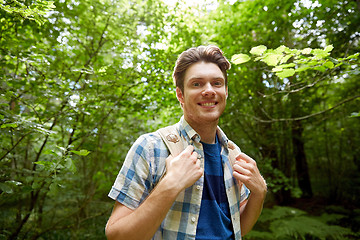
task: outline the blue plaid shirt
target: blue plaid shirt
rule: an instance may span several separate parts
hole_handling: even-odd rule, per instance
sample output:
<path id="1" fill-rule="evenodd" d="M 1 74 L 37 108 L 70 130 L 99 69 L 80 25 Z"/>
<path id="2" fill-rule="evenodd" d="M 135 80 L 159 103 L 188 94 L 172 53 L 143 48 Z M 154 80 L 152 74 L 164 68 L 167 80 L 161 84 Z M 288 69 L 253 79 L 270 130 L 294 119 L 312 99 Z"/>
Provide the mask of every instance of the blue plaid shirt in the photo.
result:
<path id="1" fill-rule="evenodd" d="M 165 144 L 157 132 L 142 135 L 138 138 L 129 151 L 122 167 L 108 196 L 131 209 L 136 209 L 146 198 L 154 188 L 161 178 L 165 170 L 165 160 L 170 154 Z M 203 175 L 194 185 L 182 191 L 178 196 L 153 238 L 154 239 L 167 239 L 171 240 L 180 239 L 195 239 L 200 210 L 204 179 Z M 232 175 L 232 167 L 228 158 L 228 139 L 219 127 L 217 133 L 221 146 L 221 155 L 223 163 L 224 173 L 224 181 L 229 204 L 235 239 L 241 239 L 240 218 L 240 207 L 249 196 L 249 190 L 242 184 L 239 185 L 236 179 Z M 200 142 L 200 137 L 195 131 L 182 117 L 176 125 L 182 139 L 184 146 L 193 145 L 195 150 L 201 158 L 201 164 L 204 168 L 204 154 L 202 145 Z"/>

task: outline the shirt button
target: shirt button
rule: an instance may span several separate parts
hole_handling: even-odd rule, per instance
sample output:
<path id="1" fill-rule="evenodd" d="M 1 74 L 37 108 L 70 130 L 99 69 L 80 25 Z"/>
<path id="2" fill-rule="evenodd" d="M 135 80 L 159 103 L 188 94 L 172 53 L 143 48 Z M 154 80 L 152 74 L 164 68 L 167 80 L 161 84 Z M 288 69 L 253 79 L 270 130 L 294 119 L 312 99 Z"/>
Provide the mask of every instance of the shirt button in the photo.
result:
<path id="1" fill-rule="evenodd" d="M 197 190 L 200 190 L 201 187 L 198 185 L 196 187 Z"/>
<path id="2" fill-rule="evenodd" d="M 191 220 L 193 223 L 197 220 L 196 219 L 195 217 L 192 217 Z"/>

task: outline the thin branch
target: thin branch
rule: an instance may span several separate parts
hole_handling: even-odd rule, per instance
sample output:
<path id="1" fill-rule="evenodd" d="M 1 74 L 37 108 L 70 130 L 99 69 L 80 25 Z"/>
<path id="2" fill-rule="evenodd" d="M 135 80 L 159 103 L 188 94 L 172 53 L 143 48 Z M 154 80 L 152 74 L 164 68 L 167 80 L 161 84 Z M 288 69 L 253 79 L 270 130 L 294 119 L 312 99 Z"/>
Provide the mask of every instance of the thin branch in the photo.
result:
<path id="1" fill-rule="evenodd" d="M 287 94 L 296 93 L 308 88 L 310 88 L 314 86 L 318 83 L 326 79 L 325 77 L 319 79 L 318 80 L 304 86 L 296 89 L 290 90 L 284 90 L 280 91 L 267 95 L 260 92 L 257 93 L 263 97 L 268 97 L 273 96 L 279 94 Z"/>
<path id="2" fill-rule="evenodd" d="M 268 120 L 262 119 L 255 116 L 244 113 L 239 113 L 242 115 L 253 118 L 255 120 L 262 123 L 283 122 L 288 121 L 299 121 L 304 120 L 323 114 L 336 108 L 346 103 L 356 99 L 360 97 L 360 95 L 358 95 L 344 100 L 338 103 L 332 107 L 328 109 L 318 112 L 308 115 L 300 117 L 294 118 L 282 118 L 276 119 L 272 118 Z"/>
<path id="3" fill-rule="evenodd" d="M 0 159 L 0 161 L 6 157 L 10 152 L 14 150 L 17 145 L 28 135 L 31 133 L 29 132 L 25 134 L 12 146 L 12 148 L 7 151 Z"/>

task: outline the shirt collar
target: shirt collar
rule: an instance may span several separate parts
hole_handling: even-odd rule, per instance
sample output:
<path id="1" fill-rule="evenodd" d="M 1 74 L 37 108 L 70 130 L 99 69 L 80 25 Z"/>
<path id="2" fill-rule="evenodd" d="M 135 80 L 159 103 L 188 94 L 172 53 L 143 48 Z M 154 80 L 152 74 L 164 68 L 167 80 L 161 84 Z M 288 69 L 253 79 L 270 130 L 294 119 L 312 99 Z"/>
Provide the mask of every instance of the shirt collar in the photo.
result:
<path id="1" fill-rule="evenodd" d="M 180 135 L 184 136 L 185 138 L 188 142 L 193 141 L 200 143 L 201 138 L 199 134 L 190 126 L 184 118 L 184 116 L 182 116 L 178 124 L 179 128 Z M 223 132 L 219 126 L 217 128 L 217 135 L 221 145 L 222 145 L 227 148 L 228 146 L 228 139 L 224 132 Z"/>

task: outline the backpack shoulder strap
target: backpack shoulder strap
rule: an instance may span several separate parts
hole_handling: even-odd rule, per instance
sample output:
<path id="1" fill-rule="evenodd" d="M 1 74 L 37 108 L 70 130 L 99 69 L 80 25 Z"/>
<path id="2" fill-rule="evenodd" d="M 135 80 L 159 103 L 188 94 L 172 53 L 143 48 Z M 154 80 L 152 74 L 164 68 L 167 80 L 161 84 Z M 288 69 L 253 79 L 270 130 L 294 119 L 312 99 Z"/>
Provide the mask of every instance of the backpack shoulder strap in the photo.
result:
<path id="1" fill-rule="evenodd" d="M 181 138 L 177 130 L 175 125 L 171 125 L 157 130 L 157 131 L 166 145 L 169 150 L 171 155 L 174 157 L 180 154 L 184 149 L 183 142 L 182 144 Z M 229 155 L 229 159 L 232 166 L 236 162 L 236 158 L 241 152 L 235 145 L 231 140 L 229 140 L 228 145 Z"/>
<path id="2" fill-rule="evenodd" d="M 169 150 L 171 155 L 174 157 L 180 154 L 184 149 L 183 143 L 179 134 L 176 128 L 176 125 L 172 125 L 157 130 L 163 141 L 166 145 Z"/>
<path id="3" fill-rule="evenodd" d="M 229 156 L 229 160 L 231 165 L 231 167 L 235 164 L 236 158 L 241 152 L 231 140 L 229 140 L 228 143 Z M 242 182 L 238 180 L 238 183 L 241 190 L 243 191 L 242 184 Z"/>
<path id="4" fill-rule="evenodd" d="M 163 141 L 167 147 L 170 153 L 173 157 L 175 157 L 180 154 L 183 150 L 183 143 L 175 125 L 171 125 L 163 128 L 161 128 L 156 131 L 161 137 Z M 160 164 L 159 169 L 160 167 L 162 173 L 160 179 L 161 179 L 165 176 L 166 172 L 166 165 L 165 160 L 164 162 L 160 162 Z"/>
<path id="5" fill-rule="evenodd" d="M 241 152 L 231 140 L 228 141 L 229 158 L 231 165 L 235 164 L 236 158 Z"/>

